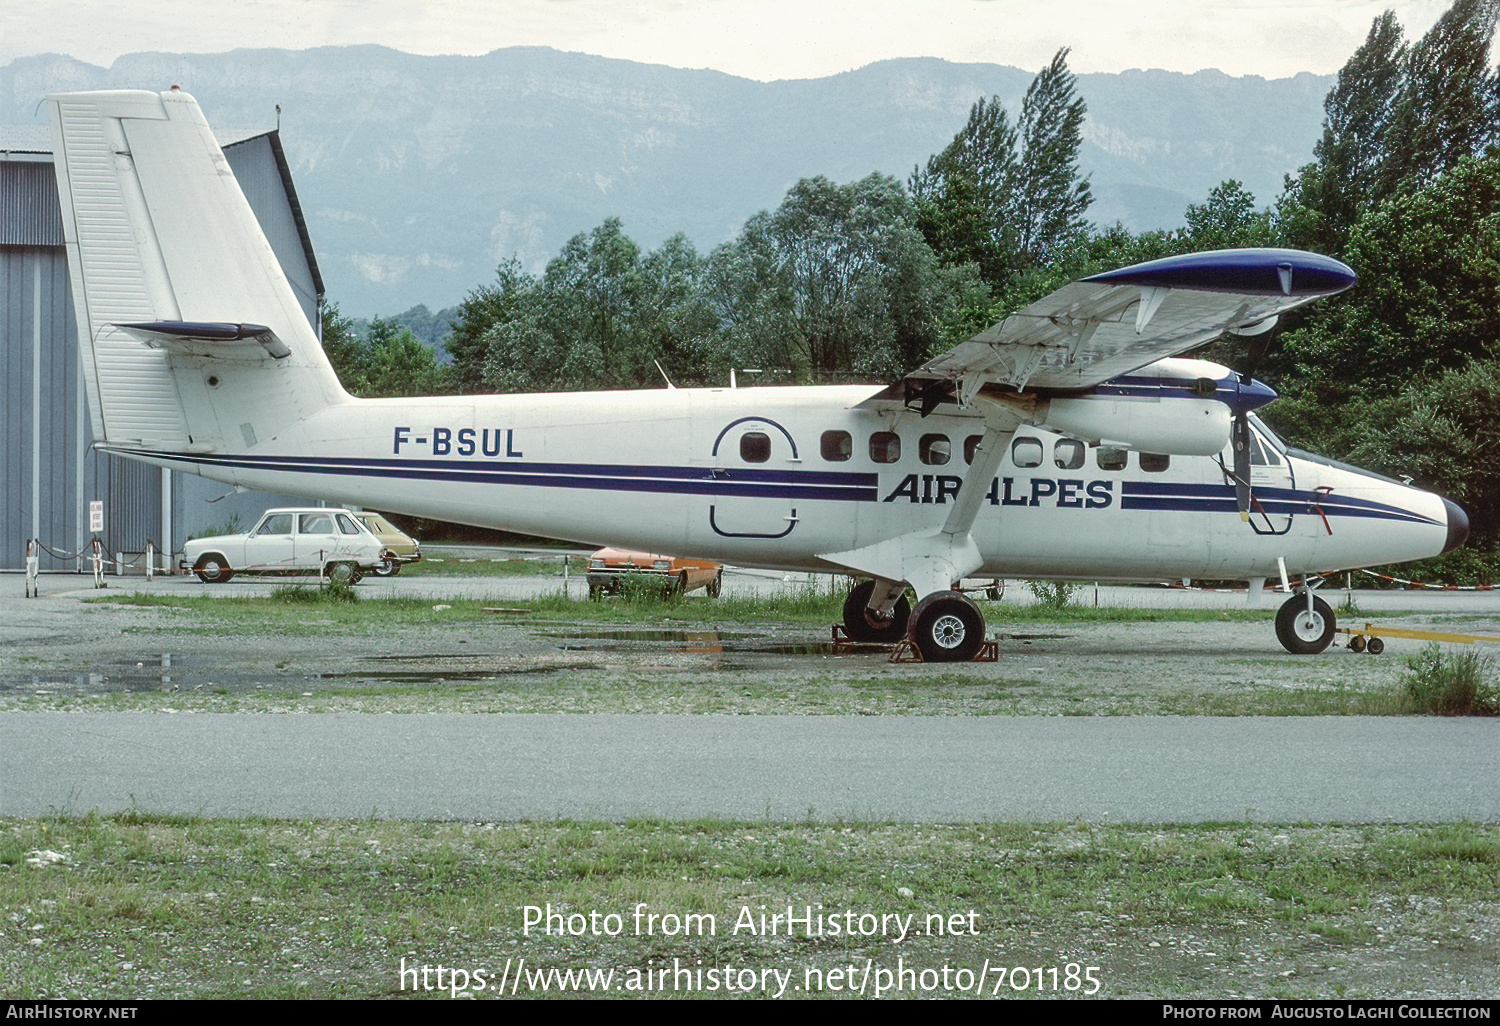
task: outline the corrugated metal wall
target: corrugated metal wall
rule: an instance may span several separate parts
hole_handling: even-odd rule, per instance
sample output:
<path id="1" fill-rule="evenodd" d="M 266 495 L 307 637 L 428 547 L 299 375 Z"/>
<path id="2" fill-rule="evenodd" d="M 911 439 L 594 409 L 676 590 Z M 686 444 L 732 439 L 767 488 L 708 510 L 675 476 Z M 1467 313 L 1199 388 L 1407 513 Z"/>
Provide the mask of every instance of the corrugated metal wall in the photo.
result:
<path id="1" fill-rule="evenodd" d="M 34 246 L 0 246 L 0 393 L 3 397 L 4 444 L 0 465 L 0 567 L 23 566 L 26 538 L 38 537 L 57 550 L 77 550 L 86 536 L 86 499 L 80 503 L 79 492 L 94 460 L 86 445 L 88 428 L 81 415 L 78 357 L 65 257 L 62 248 Z M 71 568 L 75 563 L 44 555 L 40 566 L 51 569 Z"/>
<path id="2" fill-rule="evenodd" d="M 0 245 L 15 246 L 62 246 L 63 232 L 53 167 L 50 161 L 0 161 Z"/>

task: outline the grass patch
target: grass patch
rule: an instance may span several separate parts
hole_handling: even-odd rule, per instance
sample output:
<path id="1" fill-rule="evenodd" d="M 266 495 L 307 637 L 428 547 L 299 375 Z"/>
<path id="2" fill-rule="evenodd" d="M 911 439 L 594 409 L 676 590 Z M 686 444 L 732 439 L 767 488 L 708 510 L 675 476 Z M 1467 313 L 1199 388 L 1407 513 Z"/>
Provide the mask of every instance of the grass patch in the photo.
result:
<path id="1" fill-rule="evenodd" d="M 527 577 L 548 576 L 561 578 L 563 571 L 562 559 L 558 557 L 544 559 L 528 558 L 495 559 L 491 558 L 454 558 L 445 556 L 426 558 L 418 562 L 405 564 L 400 571 L 401 577 Z M 586 560 L 573 557 L 570 569 L 576 574 L 583 574 Z"/>
<path id="2" fill-rule="evenodd" d="M 1500 826 L 1283 827 L 1224 824 L 1170 829 L 1074 824 L 893 825 L 694 822 L 453 824 L 195 819 L 136 811 L 125 815 L 0 821 L 0 969 L 10 999 L 89 998 L 400 997 L 400 963 L 456 966 L 498 975 L 508 958 L 536 967 L 613 969 L 619 978 L 651 966 L 735 967 L 794 975 L 872 960 L 877 969 L 981 966 L 1096 966 L 1105 997 L 1393 997 L 1417 993 L 1479 997 L 1500 958 L 1495 893 Z M 741 919 L 808 907 L 820 912 L 911 916 L 908 938 L 733 930 Z M 527 905 L 565 915 L 619 915 L 620 934 L 569 936 L 523 925 Z M 635 931 L 634 909 L 650 913 L 712 917 L 714 932 Z M 61 851 L 67 860 L 44 868 L 25 864 L 26 851 Z M 999 991 L 1015 997 L 1052 996 L 1047 987 Z M 940 987 L 922 996 L 958 996 Z"/>
<path id="3" fill-rule="evenodd" d="M 1492 716 L 1500 714 L 1500 690 L 1495 681 L 1495 666 L 1491 657 L 1473 650 L 1446 652 L 1434 642 L 1414 656 L 1406 657 L 1407 671 L 1402 675 L 1401 684 L 1404 689 L 1408 711 L 1443 716 Z"/>
<path id="4" fill-rule="evenodd" d="M 270 595 L 270 602 L 298 606 L 340 604 L 351 604 L 359 601 L 360 596 L 350 584 L 330 580 L 316 586 L 289 584 L 275 586 Z"/>

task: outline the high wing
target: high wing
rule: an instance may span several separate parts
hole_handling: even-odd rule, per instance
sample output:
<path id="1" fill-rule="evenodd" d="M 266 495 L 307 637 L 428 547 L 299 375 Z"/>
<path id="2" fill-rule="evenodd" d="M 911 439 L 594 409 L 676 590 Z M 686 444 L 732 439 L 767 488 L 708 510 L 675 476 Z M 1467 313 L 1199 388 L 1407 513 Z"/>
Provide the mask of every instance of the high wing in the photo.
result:
<path id="1" fill-rule="evenodd" d="M 1074 391 L 1088 388 L 1211 341 L 1228 330 L 1251 334 L 1270 327 L 1275 316 L 1314 299 L 1343 291 L 1355 284 L 1355 274 L 1348 266 L 1322 255 L 1283 249 L 1243 249 L 1206 252 L 1166 258 L 1096 275 L 1063 287 L 907 375 L 904 384 L 906 400 L 919 399 L 924 414 L 943 400 L 967 405 L 985 384 L 1019 391 Z"/>

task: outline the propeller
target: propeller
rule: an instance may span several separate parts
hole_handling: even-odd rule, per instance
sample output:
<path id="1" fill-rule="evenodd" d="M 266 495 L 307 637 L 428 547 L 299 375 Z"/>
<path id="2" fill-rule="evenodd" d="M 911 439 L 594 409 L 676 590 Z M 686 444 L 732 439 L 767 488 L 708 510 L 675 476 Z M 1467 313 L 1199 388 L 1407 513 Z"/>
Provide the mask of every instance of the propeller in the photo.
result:
<path id="1" fill-rule="evenodd" d="M 1247 420 L 1253 400 L 1247 392 L 1254 383 L 1254 372 L 1271 347 L 1279 333 L 1275 330 L 1278 318 L 1274 316 L 1233 330 L 1229 334 L 1249 340 L 1244 350 L 1244 358 L 1234 370 L 1240 391 L 1236 398 L 1231 428 L 1232 464 L 1232 476 L 1236 494 L 1237 507 L 1242 521 L 1248 522 L 1253 498 L 1251 483 L 1251 430 Z"/>

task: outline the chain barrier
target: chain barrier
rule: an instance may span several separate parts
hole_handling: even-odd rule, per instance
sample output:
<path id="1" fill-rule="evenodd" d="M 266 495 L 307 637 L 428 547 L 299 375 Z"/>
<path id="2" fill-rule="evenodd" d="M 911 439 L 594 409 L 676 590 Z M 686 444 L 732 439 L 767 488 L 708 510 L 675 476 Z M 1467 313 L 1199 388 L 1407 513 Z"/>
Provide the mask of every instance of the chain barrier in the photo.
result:
<path id="1" fill-rule="evenodd" d="M 104 569 L 105 563 L 114 563 L 116 575 L 125 573 L 126 568 L 142 568 L 147 579 L 152 579 L 157 571 L 157 546 L 153 539 L 147 539 L 145 551 L 135 553 L 117 552 L 112 559 L 106 556 L 101 539 L 94 535 L 86 550 L 74 551 L 58 550 L 37 538 L 27 539 L 25 547 L 25 595 L 29 598 L 38 597 L 39 557 L 43 552 L 59 560 L 84 560 L 91 566 L 94 588 L 107 588 Z M 162 572 L 171 573 L 171 567 L 164 567 Z"/>
<path id="2" fill-rule="evenodd" d="M 1382 574 L 1361 568 L 1358 572 L 1385 581 L 1404 585 L 1410 587 L 1429 590 L 1460 591 L 1492 591 L 1496 589 L 1496 585 L 1492 584 L 1468 585 L 1434 584 Z"/>

